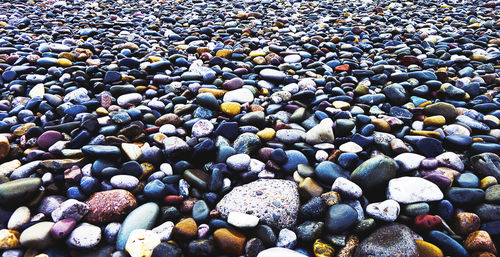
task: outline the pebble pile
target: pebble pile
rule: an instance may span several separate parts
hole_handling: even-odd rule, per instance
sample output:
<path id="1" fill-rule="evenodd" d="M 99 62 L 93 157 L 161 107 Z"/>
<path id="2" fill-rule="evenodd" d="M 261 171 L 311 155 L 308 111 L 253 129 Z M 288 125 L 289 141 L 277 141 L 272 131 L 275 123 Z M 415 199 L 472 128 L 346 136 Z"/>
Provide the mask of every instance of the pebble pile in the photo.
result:
<path id="1" fill-rule="evenodd" d="M 258 257 L 354 256 L 495 257 L 500 240 L 500 1 L 473 0 L 356 0 L 95 0 L 9 0 L 0 2 L 0 257 L 36 256 L 41 257 L 172 257 L 235 256 Z"/>

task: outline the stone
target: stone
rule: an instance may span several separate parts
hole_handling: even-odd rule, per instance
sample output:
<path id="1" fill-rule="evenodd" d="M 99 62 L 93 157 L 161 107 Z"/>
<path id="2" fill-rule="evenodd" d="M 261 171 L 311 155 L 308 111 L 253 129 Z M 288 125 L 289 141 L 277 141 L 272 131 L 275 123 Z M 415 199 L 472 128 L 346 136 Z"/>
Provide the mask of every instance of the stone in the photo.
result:
<path id="1" fill-rule="evenodd" d="M 66 218 L 68 219 L 63 219 L 55 223 L 52 227 L 50 231 L 51 234 L 54 239 L 62 239 L 67 237 L 72 231 L 76 225 L 77 221 L 71 218 Z"/>
<path id="2" fill-rule="evenodd" d="M 177 223 L 174 227 L 172 232 L 172 236 L 174 239 L 184 241 L 195 238 L 197 234 L 197 226 L 196 221 L 192 218 L 186 218 Z"/>
<path id="3" fill-rule="evenodd" d="M 408 204 L 412 203 L 421 202 L 426 202 L 437 201 L 443 199 L 444 195 L 443 194 L 437 185 L 425 179 L 416 177 L 401 177 L 390 180 L 388 185 L 387 192 L 387 198 L 392 199 L 400 203 Z"/>
<path id="4" fill-rule="evenodd" d="M 161 243 L 159 236 L 151 230 L 140 229 L 136 229 L 131 232 L 127 241 L 125 249 L 130 255 L 132 257 L 150 257 L 152 254 L 155 247 Z"/>
<path id="5" fill-rule="evenodd" d="M 21 166 L 21 162 L 20 161 L 16 159 L 17 160 L 13 160 L 0 164 L 0 176 L 4 176 L 9 177 L 12 173 L 15 170 Z"/>
<path id="6" fill-rule="evenodd" d="M 312 128 L 306 133 L 305 137 L 305 141 L 310 144 L 329 143 L 333 143 L 334 141 L 334 135 L 332 127 L 333 126 L 333 122 L 329 119 L 324 119 L 317 125 Z"/>
<path id="7" fill-rule="evenodd" d="M 74 199 L 68 199 L 62 203 L 53 211 L 51 215 L 52 219 L 56 222 L 63 219 L 70 218 L 77 220 L 77 221 L 81 219 L 87 214 L 88 210 L 88 205 L 84 203 Z"/>
<path id="8" fill-rule="evenodd" d="M 160 210 L 157 204 L 152 202 L 148 202 L 138 207 L 129 213 L 123 222 L 121 227 L 117 236 L 116 247 L 119 250 L 125 250 L 126 243 L 130 234 L 133 230 L 140 229 L 144 229 L 148 230 L 152 228 L 159 214 Z"/>
<path id="9" fill-rule="evenodd" d="M 54 244 L 54 241 L 50 235 L 50 230 L 54 223 L 45 221 L 44 222 L 40 222 L 30 226 L 23 231 L 20 236 L 19 241 L 22 246 L 30 248 L 39 249 L 45 249 Z"/>
<path id="10" fill-rule="evenodd" d="M 5 250 L 14 249 L 20 247 L 19 237 L 20 235 L 18 231 L 14 230 L 5 229 L 1 229 L 0 232 L 0 250 Z"/>
<path id="11" fill-rule="evenodd" d="M 113 189 L 113 190 L 98 192 L 93 194 L 85 203 L 88 207 L 88 212 L 84 219 L 87 221 L 94 224 L 99 224 L 122 221 L 124 217 L 137 207 L 137 202 L 134 196 L 128 191 L 121 189 Z"/>
<path id="12" fill-rule="evenodd" d="M 393 223 L 379 228 L 369 235 L 368 237 L 361 241 L 354 254 L 355 257 L 368 256 L 378 256 L 382 257 L 387 256 L 419 256 L 417 245 L 414 240 L 410 229 L 402 224 Z"/>
<path id="13" fill-rule="evenodd" d="M 327 213 L 325 222 L 326 228 L 330 233 L 337 234 L 345 231 L 356 223 L 358 214 L 354 208 L 346 204 L 337 204 L 330 207 Z"/>
<path id="14" fill-rule="evenodd" d="M 228 166 L 230 168 L 236 171 L 246 171 L 250 164 L 250 156 L 246 154 L 236 154 L 231 156 L 226 159 L 226 163 Z"/>
<path id="15" fill-rule="evenodd" d="M 102 238 L 101 233 L 101 229 L 97 226 L 87 223 L 82 223 L 74 229 L 71 233 L 66 241 L 70 247 L 79 248 L 89 249 L 93 248 L 98 245 Z"/>
<path id="16" fill-rule="evenodd" d="M 485 153 L 482 153 L 471 157 L 470 160 L 474 169 L 480 174 L 486 176 L 492 176 L 496 178 L 498 180 L 500 180 L 500 158 L 497 154 L 493 153 L 487 153 L 489 152 Z"/>
<path id="17" fill-rule="evenodd" d="M 470 233 L 479 229 L 481 225 L 481 221 L 478 215 L 474 213 L 466 212 L 460 212 L 456 214 L 454 222 L 454 228 L 457 234 L 465 236 L 466 235 Z"/>
<path id="18" fill-rule="evenodd" d="M 251 228 L 256 227 L 259 221 L 259 218 L 253 215 L 251 215 L 239 212 L 230 212 L 227 218 L 228 223 L 236 227 L 241 228 Z"/>
<path id="19" fill-rule="evenodd" d="M 176 245 L 171 243 L 163 242 L 159 244 L 153 249 L 151 256 L 152 257 L 181 257 L 182 253 L 182 250 Z"/>
<path id="20" fill-rule="evenodd" d="M 436 246 L 443 251 L 443 254 L 451 256 L 464 257 L 469 256 L 469 255 L 466 249 L 456 241 L 454 239 L 447 235 L 442 232 L 435 230 L 432 231 L 428 233 L 428 241 Z"/>
<path id="21" fill-rule="evenodd" d="M 417 246 L 418 250 L 419 256 L 428 257 L 444 257 L 444 256 L 441 250 L 436 246 L 428 242 L 421 240 L 415 239 L 415 242 Z"/>
<path id="22" fill-rule="evenodd" d="M 0 204 L 10 204 L 14 203 L 18 204 L 30 200 L 34 193 L 38 192 L 40 185 L 41 187 L 42 182 L 40 178 L 21 178 L 23 179 L 18 179 L 7 182 L 0 184 Z"/>
<path id="23" fill-rule="evenodd" d="M 237 212 L 250 214 L 259 218 L 260 222 L 277 228 L 294 227 L 297 218 L 299 205 L 299 197 L 297 185 L 292 181 L 273 179 L 262 179 L 251 183 L 236 187 L 222 198 L 217 205 L 216 208 L 224 219 L 232 212 Z"/>
<path id="24" fill-rule="evenodd" d="M 436 103 L 425 106 L 424 111 L 427 115 L 435 116 L 440 115 L 444 117 L 445 117 L 446 121 L 450 122 L 455 120 L 455 119 L 458 115 L 456 108 L 452 105 L 448 103 L 441 102 L 437 102 L 439 103 Z"/>
<path id="25" fill-rule="evenodd" d="M 394 221 L 398 218 L 400 211 L 400 206 L 398 202 L 389 199 L 382 202 L 368 204 L 366 207 L 366 213 L 372 217 L 378 220 L 386 221 L 390 222 Z"/>
<path id="26" fill-rule="evenodd" d="M 221 228 L 216 230 L 213 234 L 214 240 L 217 246 L 222 252 L 235 255 L 239 255 L 243 254 L 246 238 L 244 235 L 233 229 L 227 228 Z"/>
<path id="27" fill-rule="evenodd" d="M 407 172 L 418 169 L 420 166 L 421 161 L 425 159 L 425 156 L 413 153 L 402 153 L 397 156 L 394 159 L 402 172 Z"/>
<path id="28" fill-rule="evenodd" d="M 249 89 L 245 88 L 241 88 L 239 89 L 233 90 L 228 92 L 224 94 L 223 98 L 223 102 L 236 102 L 241 104 L 248 103 L 252 102 L 254 100 L 254 96 L 252 92 Z"/>
<path id="29" fill-rule="evenodd" d="M 297 236 L 294 231 L 285 228 L 280 230 L 277 241 L 276 246 L 281 247 L 292 249 L 294 248 L 297 243 Z"/>
<path id="30" fill-rule="evenodd" d="M 339 192 L 343 197 L 350 198 L 358 198 L 362 196 L 363 195 L 363 191 L 362 190 L 358 185 L 351 181 L 343 177 L 338 177 L 340 178 L 335 179 L 331 189 L 333 191 Z"/>
<path id="31" fill-rule="evenodd" d="M 11 215 L 9 219 L 7 224 L 7 228 L 11 230 L 18 230 L 25 224 L 29 222 L 31 215 L 30 209 L 29 208 L 25 206 L 21 206 L 16 209 Z"/>
<path id="32" fill-rule="evenodd" d="M 322 240 L 320 239 L 318 239 L 314 242 L 313 247 L 313 251 L 316 257 L 331 257 L 335 256 L 335 250 L 333 247 Z"/>
<path id="33" fill-rule="evenodd" d="M 259 257 L 274 257 L 278 256 L 297 257 L 305 257 L 308 255 L 305 255 L 290 249 L 279 247 L 271 247 L 273 248 L 269 248 L 261 252 L 256 256 Z"/>
<path id="34" fill-rule="evenodd" d="M 10 143 L 8 139 L 4 136 L 0 136 L 0 159 L 1 159 L 5 158 L 8 154 L 10 150 Z"/>
<path id="35" fill-rule="evenodd" d="M 396 176 L 397 169 L 397 165 L 395 161 L 388 157 L 378 156 L 367 160 L 360 165 L 352 172 L 350 177 L 352 181 L 358 185 L 364 190 L 370 190 L 378 186 L 380 186 L 388 182 L 388 181 Z"/>
<path id="36" fill-rule="evenodd" d="M 472 251 L 486 251 L 492 253 L 497 254 L 497 251 L 494 243 L 490 235 L 486 231 L 482 230 L 478 230 L 469 234 L 466 239 L 464 243 L 464 246 L 467 250 Z"/>

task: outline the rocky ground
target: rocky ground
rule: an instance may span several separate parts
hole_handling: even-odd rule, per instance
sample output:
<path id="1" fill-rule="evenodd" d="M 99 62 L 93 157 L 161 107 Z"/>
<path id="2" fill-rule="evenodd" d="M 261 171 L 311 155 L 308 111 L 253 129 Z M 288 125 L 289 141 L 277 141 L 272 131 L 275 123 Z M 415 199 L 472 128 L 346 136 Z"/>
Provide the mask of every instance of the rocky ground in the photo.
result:
<path id="1" fill-rule="evenodd" d="M 115 257 L 246 256 L 250 257 L 359 256 L 491 257 L 497 254 L 496 246 L 500 241 L 500 70 L 499 1 L 461 1 L 239 0 L 235 1 L 165 0 L 71 1 L 3 0 L 0 5 L 0 257 L 43 256 Z"/>

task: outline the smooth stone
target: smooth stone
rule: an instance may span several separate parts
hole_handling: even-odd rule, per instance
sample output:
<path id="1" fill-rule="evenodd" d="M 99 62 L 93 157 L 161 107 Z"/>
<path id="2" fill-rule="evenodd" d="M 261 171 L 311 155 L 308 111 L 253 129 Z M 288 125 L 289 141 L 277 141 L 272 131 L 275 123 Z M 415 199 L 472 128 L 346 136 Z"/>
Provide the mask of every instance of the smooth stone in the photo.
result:
<path id="1" fill-rule="evenodd" d="M 397 165 L 395 161 L 388 157 L 378 156 L 367 160 L 359 166 L 352 172 L 350 177 L 352 181 L 358 185 L 364 190 L 370 190 L 387 182 L 396 176 L 397 169 Z"/>
<path id="2" fill-rule="evenodd" d="M 469 254 L 465 248 L 452 238 L 444 233 L 439 231 L 434 230 L 428 233 L 428 241 L 441 249 L 445 255 L 460 257 L 467 257 L 470 255 Z"/>
<path id="3" fill-rule="evenodd" d="M 278 256 L 295 257 L 307 257 L 307 255 L 305 255 L 290 249 L 281 247 L 272 247 L 274 248 L 269 248 L 262 251 L 256 256 L 259 257 L 274 257 Z"/>
<path id="4" fill-rule="evenodd" d="M 45 221 L 44 222 L 40 222 L 33 225 L 25 229 L 21 234 L 19 240 L 21 245 L 25 247 L 37 249 L 45 249 L 52 245 L 53 245 L 54 241 L 50 235 L 50 231 L 54 223 Z"/>
<path id="5" fill-rule="evenodd" d="M 31 196 L 38 190 L 42 183 L 42 180 L 39 178 L 22 178 L 0 184 L 0 204 L 11 204 L 15 203 L 18 204 L 30 200 Z"/>
<path id="6" fill-rule="evenodd" d="M 20 230 L 21 227 L 25 224 L 29 222 L 31 215 L 31 213 L 29 208 L 25 206 L 21 206 L 16 209 L 12 214 L 9 219 L 7 224 L 7 228 L 11 230 Z"/>
<path id="7" fill-rule="evenodd" d="M 126 243 L 131 232 L 136 229 L 144 229 L 148 230 L 152 228 L 158 216 L 160 209 L 158 205 L 154 202 L 150 202 L 142 205 L 138 207 L 128 214 L 123 222 L 117 237 L 116 246 L 117 250 L 125 250 Z"/>
<path id="8" fill-rule="evenodd" d="M 161 243 L 159 236 L 151 230 L 137 229 L 131 232 L 126 244 L 126 250 L 132 257 L 145 256 L 151 256 L 155 247 Z"/>
<path id="9" fill-rule="evenodd" d="M 245 154 L 236 154 L 231 156 L 226 159 L 226 163 L 228 166 L 230 168 L 236 171 L 243 171 L 247 169 L 249 167 L 251 159 L 249 155 Z"/>
<path id="10" fill-rule="evenodd" d="M 242 88 L 234 90 L 228 92 L 224 94 L 223 99 L 224 102 L 237 102 L 242 104 L 245 103 L 249 103 L 253 101 L 254 100 L 254 96 L 252 92 L 249 89 L 245 88 Z"/>
<path id="11" fill-rule="evenodd" d="M 336 179 L 341 178 L 348 178 L 349 174 L 350 173 L 337 164 L 333 162 L 328 161 L 324 161 L 320 163 L 319 163 L 314 170 L 314 173 L 320 182 L 325 184 L 328 185 L 333 184 Z"/>
<path id="12" fill-rule="evenodd" d="M 228 223 L 236 227 L 241 228 L 251 228 L 256 227 L 259 221 L 259 218 L 253 215 L 251 215 L 239 212 L 230 212 L 227 218 Z"/>
<path id="13" fill-rule="evenodd" d="M 427 157 L 417 154 L 413 153 L 402 153 L 395 157 L 394 159 L 399 166 L 399 167 L 403 172 L 407 172 L 418 169 L 422 160 L 423 160 Z"/>
<path id="14" fill-rule="evenodd" d="M 411 203 L 437 201 L 443 199 L 444 195 L 443 194 L 437 185 L 425 179 L 417 177 L 399 177 L 401 178 L 390 179 L 387 190 L 387 198 L 392 199 L 400 203 L 409 204 Z"/>
<path id="15" fill-rule="evenodd" d="M 343 197 L 348 198 L 353 198 L 355 199 L 360 197 L 364 194 L 362 190 L 358 185 L 344 177 L 338 177 L 333 184 L 331 190 L 340 193 Z"/>
<path id="16" fill-rule="evenodd" d="M 343 232 L 348 229 L 357 222 L 357 218 L 358 214 L 356 210 L 352 207 L 346 204 L 337 204 L 332 206 L 331 206 L 327 213 L 325 222 L 326 228 L 329 232 L 335 234 Z"/>
<path id="17" fill-rule="evenodd" d="M 287 75 L 283 72 L 278 70 L 272 69 L 264 69 L 260 71 L 259 75 L 265 80 L 275 81 L 279 81 L 283 80 L 286 76 Z"/>
<path id="18" fill-rule="evenodd" d="M 283 171 L 287 173 L 291 173 L 297 170 L 297 166 L 300 164 L 309 164 L 308 160 L 304 154 L 296 150 L 289 150 L 285 151 L 287 157 L 287 161 L 286 162 L 282 167 Z"/>
<path id="19" fill-rule="evenodd" d="M 447 197 L 452 203 L 460 205 L 475 205 L 475 204 L 483 202 L 485 197 L 485 193 L 482 189 L 476 188 L 466 188 L 452 187 L 447 191 L 446 195 Z"/>
<path id="20" fill-rule="evenodd" d="M 102 237 L 101 232 L 101 228 L 97 226 L 87 223 L 82 223 L 73 230 L 66 241 L 70 247 L 78 248 L 89 249 L 93 248 L 98 245 Z"/>
<path id="21" fill-rule="evenodd" d="M 455 120 L 455 119 L 458 115 L 456 108 L 452 105 L 448 103 L 440 102 L 428 105 L 424 108 L 424 112 L 428 115 L 430 116 L 434 116 L 439 115 L 444 116 L 447 122 L 451 122 Z"/>
<path id="22" fill-rule="evenodd" d="M 387 200 L 382 202 L 376 203 L 372 203 L 366 206 L 366 213 L 375 219 L 384 221 L 391 222 L 395 221 L 398 217 L 400 212 L 400 207 L 399 203 L 393 200 Z"/>
<path id="23" fill-rule="evenodd" d="M 64 219 L 57 222 L 53 225 L 50 232 L 53 238 L 56 239 L 62 239 L 68 236 L 74 228 L 78 222 L 74 219 L 68 218 L 69 219 Z"/>
<path id="24" fill-rule="evenodd" d="M 421 139 L 417 141 L 416 146 L 420 153 L 427 157 L 435 157 L 443 153 L 444 149 L 441 141 L 437 139 L 433 138 L 426 137 Z"/>
<path id="25" fill-rule="evenodd" d="M 246 241 L 246 236 L 241 233 L 233 229 L 227 228 L 221 228 L 216 230 L 213 234 L 214 240 L 218 248 L 224 253 L 235 255 L 239 255 L 243 254 L 244 249 L 244 245 Z"/>

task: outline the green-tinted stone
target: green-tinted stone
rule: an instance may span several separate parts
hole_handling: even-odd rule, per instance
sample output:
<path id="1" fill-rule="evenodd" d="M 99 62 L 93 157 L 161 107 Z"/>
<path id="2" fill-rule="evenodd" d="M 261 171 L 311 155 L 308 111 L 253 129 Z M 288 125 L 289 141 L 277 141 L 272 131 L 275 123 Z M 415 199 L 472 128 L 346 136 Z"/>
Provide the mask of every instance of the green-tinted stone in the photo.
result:
<path id="1" fill-rule="evenodd" d="M 54 241 L 50 235 L 50 230 L 54 223 L 52 222 L 39 222 L 27 228 L 21 233 L 20 237 L 20 241 L 21 245 L 28 248 L 41 249 L 45 249 L 52 245 Z"/>
<path id="2" fill-rule="evenodd" d="M 145 229 L 147 230 L 152 228 L 159 214 L 160 209 L 158 205 L 154 202 L 150 202 L 142 205 L 137 208 L 128 214 L 121 226 L 120 230 L 117 236 L 116 249 L 123 251 L 125 248 L 126 243 L 131 232 L 136 229 Z"/>
<path id="3" fill-rule="evenodd" d="M 19 205 L 26 201 L 31 200 L 31 198 L 38 190 L 42 183 L 41 178 L 24 178 L 18 179 L 0 184 L 0 204 L 10 204 Z"/>
<path id="4" fill-rule="evenodd" d="M 201 170 L 195 169 L 186 169 L 184 172 L 183 177 L 190 185 L 201 190 L 206 190 L 209 182 L 210 178 L 209 174 Z"/>
<path id="5" fill-rule="evenodd" d="M 417 216 L 423 214 L 428 214 L 430 210 L 430 207 L 428 203 L 413 203 L 415 204 L 410 204 L 403 207 L 403 211 L 406 215 L 413 216 Z"/>
<path id="6" fill-rule="evenodd" d="M 429 116 L 441 115 L 445 117 L 446 121 L 449 122 L 453 121 L 458 115 L 456 108 L 452 105 L 448 103 L 440 102 L 428 105 L 424 108 L 424 112 Z"/>
<path id="7" fill-rule="evenodd" d="M 355 169 L 351 175 L 351 180 L 356 183 L 364 189 L 369 190 L 388 182 L 388 181 L 396 176 L 397 169 L 397 165 L 395 161 L 391 158 L 383 156 L 376 156 L 364 162 L 359 166 Z"/>
<path id="8" fill-rule="evenodd" d="M 487 188 L 485 198 L 486 202 L 490 203 L 499 204 L 500 204 L 500 185 L 494 185 Z"/>

